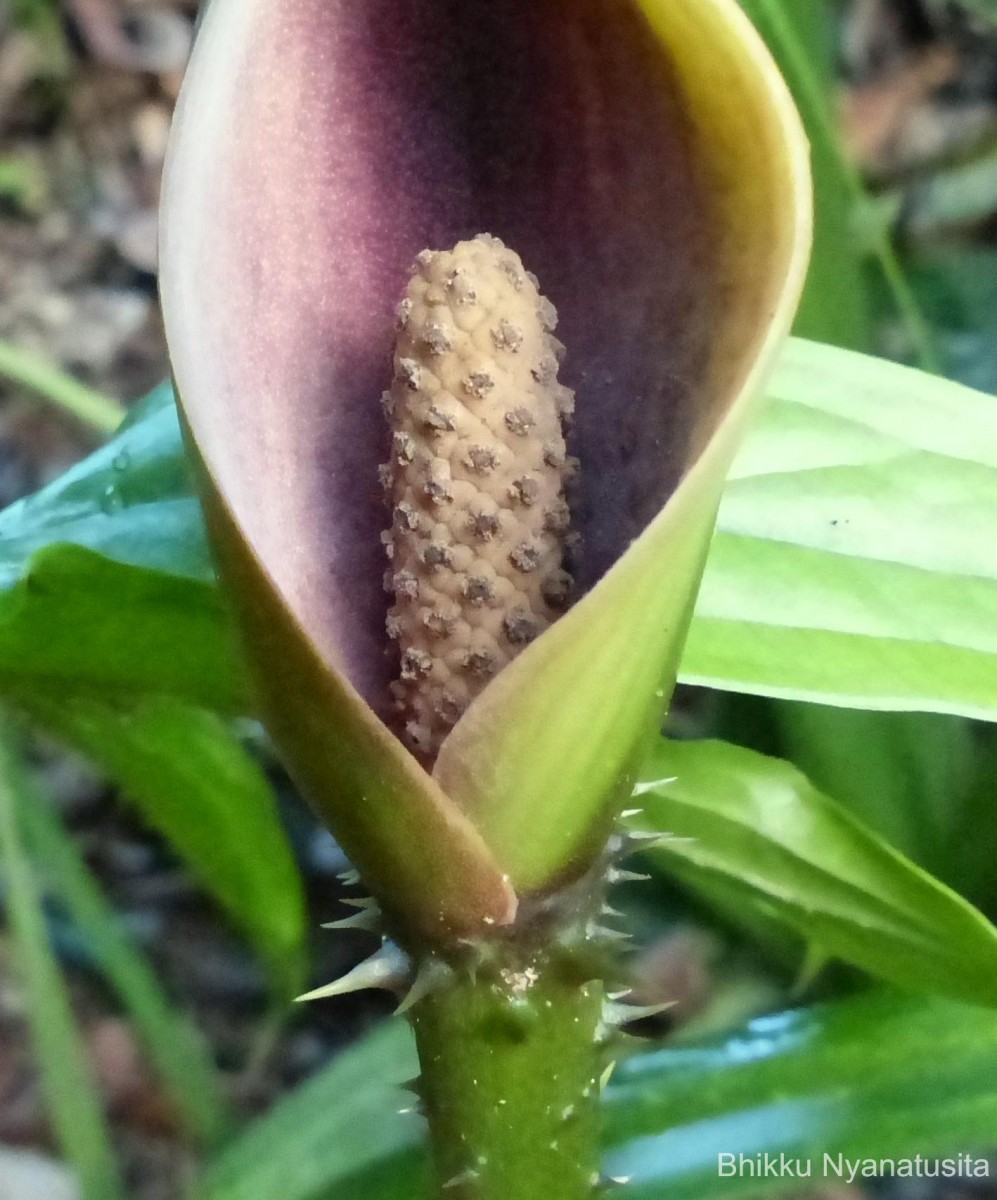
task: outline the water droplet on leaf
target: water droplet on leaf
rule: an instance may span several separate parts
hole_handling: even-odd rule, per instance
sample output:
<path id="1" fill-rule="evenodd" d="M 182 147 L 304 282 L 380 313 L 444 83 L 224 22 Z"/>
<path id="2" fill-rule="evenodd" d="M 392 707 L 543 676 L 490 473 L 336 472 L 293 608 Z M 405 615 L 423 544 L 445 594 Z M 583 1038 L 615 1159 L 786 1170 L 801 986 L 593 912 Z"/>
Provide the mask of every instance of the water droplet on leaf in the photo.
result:
<path id="1" fill-rule="evenodd" d="M 112 484 L 107 486 L 101 494 L 100 501 L 100 507 L 105 514 L 110 515 L 121 510 L 124 506 L 124 499 L 118 487 Z"/>

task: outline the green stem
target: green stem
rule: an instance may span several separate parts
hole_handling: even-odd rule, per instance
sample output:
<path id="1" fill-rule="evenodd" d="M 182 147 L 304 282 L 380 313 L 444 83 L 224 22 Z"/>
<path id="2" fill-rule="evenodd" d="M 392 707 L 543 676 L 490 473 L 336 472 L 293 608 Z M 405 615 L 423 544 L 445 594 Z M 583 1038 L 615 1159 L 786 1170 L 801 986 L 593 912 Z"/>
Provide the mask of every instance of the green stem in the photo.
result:
<path id="1" fill-rule="evenodd" d="M 126 409 L 115 400 L 79 382 L 36 355 L 5 342 L 0 342 L 0 374 L 12 382 L 34 391 L 85 424 L 103 434 L 113 433 L 126 415 Z"/>
<path id="2" fill-rule="evenodd" d="M 777 0 L 753 0 L 752 9 L 763 19 L 774 50 L 781 57 L 801 108 L 805 109 L 808 134 L 816 142 L 819 138 L 829 161 L 836 165 L 842 184 L 856 211 L 861 212 L 870 201 L 860 173 L 843 153 L 832 111 L 821 83 L 782 3 Z M 892 243 L 888 229 L 877 222 L 874 228 L 872 251 L 897 311 L 903 323 L 921 369 L 939 374 L 941 369 L 933 333 L 911 287 Z"/>
<path id="3" fill-rule="evenodd" d="M 602 1011 L 603 985 L 586 979 L 569 954 L 558 950 L 529 950 L 506 945 L 487 963 L 453 972 L 416 1005 L 411 1014 L 422 1066 L 421 1093 L 429 1122 L 440 1200 L 590 1200 L 598 1185 L 598 1104 L 601 1064 L 597 1033 Z"/>

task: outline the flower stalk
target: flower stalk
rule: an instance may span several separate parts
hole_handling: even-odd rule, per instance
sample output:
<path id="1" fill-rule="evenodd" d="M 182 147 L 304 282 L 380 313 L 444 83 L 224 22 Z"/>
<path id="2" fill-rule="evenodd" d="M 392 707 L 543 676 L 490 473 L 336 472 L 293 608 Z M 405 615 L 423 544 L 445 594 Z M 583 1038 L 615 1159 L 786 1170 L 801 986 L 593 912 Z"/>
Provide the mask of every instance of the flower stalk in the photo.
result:
<path id="1" fill-rule="evenodd" d="M 411 1016 L 423 1072 L 417 1088 L 431 1130 L 437 1183 L 443 1200 L 587 1200 L 595 1195 L 599 1182 L 598 1146 L 599 1142 L 598 1102 L 606 1065 L 597 1037 L 603 1011 L 603 988 L 571 955 L 554 946 L 525 947 L 506 942 L 473 971 L 459 969 L 413 1008 Z"/>

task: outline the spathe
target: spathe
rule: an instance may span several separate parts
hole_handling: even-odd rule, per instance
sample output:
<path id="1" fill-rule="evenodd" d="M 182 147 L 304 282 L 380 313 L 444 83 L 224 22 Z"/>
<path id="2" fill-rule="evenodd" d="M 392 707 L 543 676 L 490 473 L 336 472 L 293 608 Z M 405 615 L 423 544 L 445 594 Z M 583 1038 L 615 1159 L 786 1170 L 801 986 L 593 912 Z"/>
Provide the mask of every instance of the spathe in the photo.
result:
<path id="1" fill-rule="evenodd" d="M 221 563 L 241 612 L 267 721 L 291 768 L 394 917 L 423 936 L 458 936 L 513 918 L 516 889 L 543 889 L 586 858 L 669 692 L 724 473 L 771 353 L 788 328 L 805 267 L 809 211 L 805 148 L 792 105 L 765 51 L 733 0 L 463 0 L 411 4 L 393 0 L 211 0 L 180 102 L 163 196 L 162 293 L 177 385 L 204 473 L 209 515 Z M 483 692 L 448 739 L 430 779 L 382 723 L 387 694 L 377 466 L 387 440 L 377 400 L 390 372 L 391 315 L 414 254 L 487 230 L 514 246 L 557 306 L 568 354 L 563 379 L 579 393 L 573 450 L 583 461 L 579 523 L 590 593 Z"/>

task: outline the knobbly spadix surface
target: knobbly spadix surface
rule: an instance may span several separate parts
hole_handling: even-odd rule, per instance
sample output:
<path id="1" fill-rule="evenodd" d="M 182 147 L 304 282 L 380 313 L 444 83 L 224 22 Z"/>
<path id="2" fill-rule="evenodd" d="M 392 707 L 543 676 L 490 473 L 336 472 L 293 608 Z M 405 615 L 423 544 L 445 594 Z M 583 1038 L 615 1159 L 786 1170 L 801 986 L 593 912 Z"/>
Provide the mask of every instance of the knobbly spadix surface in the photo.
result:
<path id="1" fill-rule="evenodd" d="M 566 457 L 562 424 L 573 407 L 573 393 L 556 381 L 562 346 L 553 336 L 557 314 L 515 252 L 493 237 L 481 235 L 448 251 L 420 253 L 399 311 L 393 382 L 383 401 L 392 432 L 391 457 L 381 470 L 392 507 L 391 527 L 383 536 L 390 563 L 385 585 L 395 598 L 386 623 L 399 648 L 399 676 L 392 689 L 407 743 L 418 753 L 430 756 L 488 680 L 551 623 L 569 600 L 573 580 L 562 564 L 570 520 L 563 484 L 576 465 Z"/>

